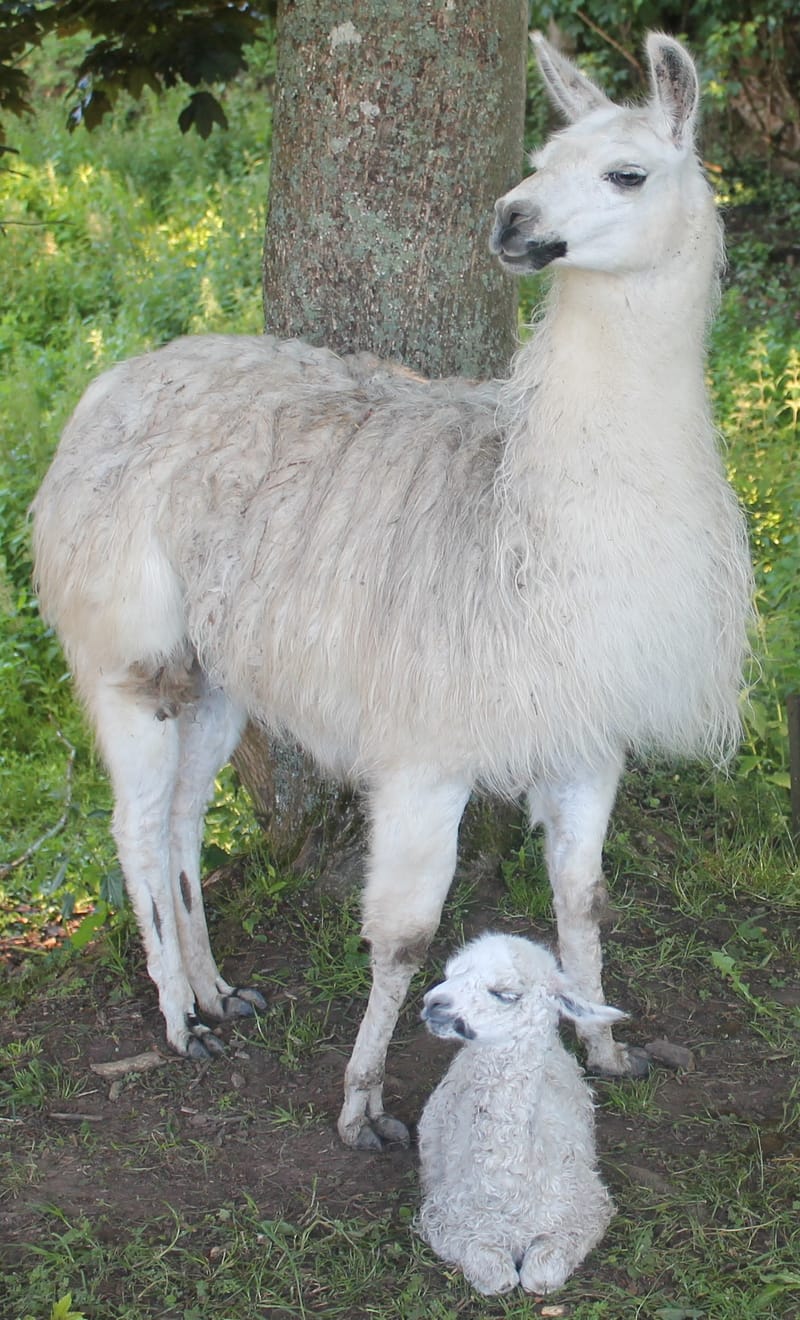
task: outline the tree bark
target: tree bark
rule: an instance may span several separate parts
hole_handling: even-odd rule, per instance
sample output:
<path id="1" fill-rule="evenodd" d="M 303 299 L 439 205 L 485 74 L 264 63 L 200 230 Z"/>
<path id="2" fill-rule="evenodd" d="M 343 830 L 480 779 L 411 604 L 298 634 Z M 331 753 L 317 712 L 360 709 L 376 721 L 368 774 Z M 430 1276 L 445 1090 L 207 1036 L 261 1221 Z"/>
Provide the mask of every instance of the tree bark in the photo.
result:
<path id="1" fill-rule="evenodd" d="M 429 376 L 456 374 L 487 376 L 504 373 L 515 342 L 516 288 L 489 257 L 488 240 L 494 201 L 520 177 L 526 58 L 525 5 L 518 0 L 323 0 L 283 0 L 279 10 L 278 61 L 272 175 L 264 261 L 265 328 L 280 335 L 300 335 L 343 352 L 365 349 L 400 360 Z"/>
<path id="2" fill-rule="evenodd" d="M 399 360 L 429 376 L 457 374 L 486 377 L 504 374 L 516 343 L 516 287 L 497 267 L 487 251 L 494 201 L 520 178 L 527 53 L 526 0 L 297 0 L 279 0 L 278 53 L 269 208 L 264 251 L 265 329 L 282 336 L 300 336 L 343 353 L 365 349 Z M 276 793 L 275 758 L 263 733 L 250 729 L 236 764 L 262 818 L 279 831 L 285 851 L 294 833 L 298 849 L 312 815 L 333 806 L 332 790 L 314 785 L 305 759 L 281 751 L 278 759 L 291 790 Z"/>

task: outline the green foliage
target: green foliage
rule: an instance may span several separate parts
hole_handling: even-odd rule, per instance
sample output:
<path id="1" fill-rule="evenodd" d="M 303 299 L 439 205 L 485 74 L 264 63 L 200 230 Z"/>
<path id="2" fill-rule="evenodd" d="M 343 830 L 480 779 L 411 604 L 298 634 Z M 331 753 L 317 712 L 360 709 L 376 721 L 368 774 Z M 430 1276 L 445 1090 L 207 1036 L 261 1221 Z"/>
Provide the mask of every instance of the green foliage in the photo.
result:
<path id="1" fill-rule="evenodd" d="M 59 0 L 55 3 L 23 3 L 18 0 L 2 0 L 0 7 L 0 111 L 21 115 L 32 110 L 31 84 L 26 69 L 18 67 L 19 56 L 55 35 L 61 39 L 80 34 L 80 46 L 73 45 L 71 108 L 67 120 L 72 129 L 80 123 L 93 130 L 110 113 L 122 95 L 139 99 L 146 88 L 158 95 L 182 82 L 191 87 L 227 82 L 247 68 L 245 50 L 260 38 L 265 7 L 222 0 L 122 0 Z M 217 96 L 206 89 L 192 94 L 177 118 L 182 133 L 193 127 L 205 139 L 215 123 L 227 128 L 228 120 Z M 0 143 L 4 139 L 0 121 Z"/>
<path id="2" fill-rule="evenodd" d="M 72 1311 L 72 1298 L 69 1293 L 56 1302 L 51 1311 L 50 1320 L 85 1320 L 83 1312 Z"/>
<path id="3" fill-rule="evenodd" d="M 45 1062 L 41 1058 L 42 1040 L 38 1037 L 0 1047 L 0 1108 L 6 1116 L 14 1117 L 20 1112 L 28 1110 L 40 1110 L 57 1099 L 66 1100 L 85 1091 L 84 1084 L 72 1076 L 62 1065 Z"/>
<path id="4" fill-rule="evenodd" d="M 528 834 L 523 843 L 501 862 L 502 875 L 506 891 L 505 910 L 509 916 L 523 916 L 532 921 L 552 916 L 552 897 L 542 859 L 540 842 Z"/>
<path id="5" fill-rule="evenodd" d="M 758 771 L 771 783 L 788 790 L 787 695 L 800 689 L 800 657 L 797 583 L 800 579 L 800 467 L 797 462 L 800 406 L 800 357 L 796 333 L 797 278 L 792 271 L 772 262 L 772 252 L 781 239 L 770 242 L 768 238 L 744 235 L 730 245 L 729 268 L 721 312 L 713 331 L 711 376 L 721 428 L 727 440 L 730 474 L 747 509 L 756 575 L 758 624 L 754 639 L 753 682 L 744 712 L 747 734 L 737 771 L 743 776 Z M 795 190 L 771 184 L 756 201 L 751 192 L 740 190 L 741 204 L 754 217 L 779 214 L 788 227 L 800 224 L 800 205 Z"/>
<path id="6" fill-rule="evenodd" d="M 0 0 L 0 116 L 10 113 L 18 116 L 30 112 L 29 81 L 25 71 L 17 66 L 28 46 L 39 44 L 43 34 L 39 5 L 29 0 Z M 5 140 L 0 126 L 0 145 Z"/>

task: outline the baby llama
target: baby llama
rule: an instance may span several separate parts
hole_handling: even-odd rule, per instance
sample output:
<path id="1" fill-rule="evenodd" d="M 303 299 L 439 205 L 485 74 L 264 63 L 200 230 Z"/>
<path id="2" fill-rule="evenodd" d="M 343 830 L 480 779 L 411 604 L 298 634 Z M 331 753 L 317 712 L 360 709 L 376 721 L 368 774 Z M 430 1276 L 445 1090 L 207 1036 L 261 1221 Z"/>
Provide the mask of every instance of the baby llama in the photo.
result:
<path id="1" fill-rule="evenodd" d="M 543 1294 L 560 1287 L 604 1234 L 615 1207 L 596 1172 L 592 1095 L 573 1056 L 566 1051 L 557 1033 L 559 1017 L 607 1025 L 624 1016 L 619 1010 L 580 999 L 548 950 L 516 935 L 486 934 L 474 940 L 448 962 L 444 981 L 425 995 L 422 1017 L 432 1034 L 464 1043 L 423 1110 L 418 1132 L 423 1200 L 416 1227 L 440 1258 L 461 1268 L 468 1281 L 482 1294 L 502 1293 L 520 1284 L 526 1291 Z"/>

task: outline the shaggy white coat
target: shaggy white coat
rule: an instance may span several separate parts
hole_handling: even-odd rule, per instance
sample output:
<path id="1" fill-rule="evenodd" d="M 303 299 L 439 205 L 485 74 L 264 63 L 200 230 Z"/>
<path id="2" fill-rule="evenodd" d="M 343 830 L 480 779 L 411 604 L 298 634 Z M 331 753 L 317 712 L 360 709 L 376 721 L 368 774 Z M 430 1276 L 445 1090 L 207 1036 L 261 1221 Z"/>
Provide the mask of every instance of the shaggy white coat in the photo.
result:
<path id="1" fill-rule="evenodd" d="M 561 1286 L 603 1235 L 613 1215 L 614 1205 L 596 1170 L 592 1095 L 573 1056 L 566 1051 L 558 1035 L 558 1017 L 607 1023 L 622 1016 L 617 1010 L 581 1001 L 547 950 L 521 937 L 487 934 L 472 942 L 446 964 L 445 981 L 427 993 L 422 1016 L 432 1033 L 464 1042 L 423 1110 L 418 1129 L 421 1182 L 424 1196 L 415 1227 L 440 1258 L 459 1267 L 476 1290 L 486 1294 L 505 1292 L 521 1283 L 525 1290 L 542 1295 Z"/>
<path id="2" fill-rule="evenodd" d="M 618 108 L 543 41 L 539 66 L 552 94 L 573 122 L 536 156 L 537 172 L 499 202 L 491 246 L 511 272 L 552 261 L 553 279 L 542 316 L 504 383 L 424 380 L 366 355 L 342 358 L 303 343 L 225 335 L 184 339 L 104 373 L 79 402 L 33 507 L 36 574 L 43 613 L 59 631 L 113 780 L 115 838 L 172 1047 L 201 1057 L 219 1047 L 202 1018 L 249 1012 L 262 998 L 225 981 L 213 960 L 204 920 L 199 864 L 202 817 L 217 771 L 234 750 L 247 716 L 300 742 L 325 770 L 362 786 L 371 828 L 363 929 L 372 946 L 373 989 L 347 1072 L 340 1133 L 351 1144 L 374 1146 L 405 1131 L 382 1111 L 385 1052 L 410 979 L 435 929 L 455 865 L 458 822 L 473 787 L 527 797 L 531 821 L 544 824 L 563 966 L 589 999 L 601 999 L 601 848 L 626 753 L 724 758 L 735 745 L 750 582 L 744 523 L 719 457 L 704 382 L 704 338 L 720 260 L 720 224 L 691 142 L 698 87 L 693 63 L 677 42 L 654 34 L 648 43 L 654 95 L 642 108 Z M 631 1060 L 606 1027 L 580 1024 L 593 1067 L 625 1073 Z M 619 182 L 633 168 L 647 175 L 642 187 Z"/>

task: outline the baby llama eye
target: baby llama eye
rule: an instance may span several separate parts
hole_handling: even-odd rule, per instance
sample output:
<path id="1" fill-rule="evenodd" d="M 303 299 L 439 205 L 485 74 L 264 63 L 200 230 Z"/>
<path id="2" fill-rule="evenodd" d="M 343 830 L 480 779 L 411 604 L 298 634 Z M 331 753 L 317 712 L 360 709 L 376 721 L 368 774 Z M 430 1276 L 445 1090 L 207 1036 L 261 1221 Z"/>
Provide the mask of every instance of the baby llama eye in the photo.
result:
<path id="1" fill-rule="evenodd" d="M 521 997 L 519 993 L 508 990 L 490 989 L 489 991 L 490 995 L 505 1004 L 509 1004 L 517 1002 Z"/>

